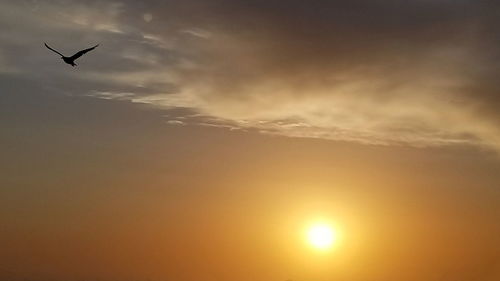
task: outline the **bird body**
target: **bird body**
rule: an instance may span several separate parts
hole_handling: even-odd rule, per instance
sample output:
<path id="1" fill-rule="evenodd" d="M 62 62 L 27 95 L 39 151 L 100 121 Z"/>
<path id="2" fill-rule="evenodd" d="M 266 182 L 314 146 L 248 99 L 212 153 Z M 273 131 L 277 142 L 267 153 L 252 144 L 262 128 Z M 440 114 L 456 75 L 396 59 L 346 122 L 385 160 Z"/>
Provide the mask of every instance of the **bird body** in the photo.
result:
<path id="1" fill-rule="evenodd" d="M 100 45 L 98 44 L 90 48 L 82 50 L 73 55 L 69 57 L 65 56 L 56 50 L 52 48 L 45 43 L 43 44 L 50 50 L 60 55 L 62 60 L 66 63 L 73 66 L 77 66 L 74 61 L 86 53 L 93 50 L 94 49 Z"/>
<path id="2" fill-rule="evenodd" d="M 68 64 L 74 66 L 72 67 L 77 66 L 74 61 L 74 59 L 73 61 L 70 57 L 66 57 L 64 56 L 60 58 L 63 59 L 64 62 Z"/>

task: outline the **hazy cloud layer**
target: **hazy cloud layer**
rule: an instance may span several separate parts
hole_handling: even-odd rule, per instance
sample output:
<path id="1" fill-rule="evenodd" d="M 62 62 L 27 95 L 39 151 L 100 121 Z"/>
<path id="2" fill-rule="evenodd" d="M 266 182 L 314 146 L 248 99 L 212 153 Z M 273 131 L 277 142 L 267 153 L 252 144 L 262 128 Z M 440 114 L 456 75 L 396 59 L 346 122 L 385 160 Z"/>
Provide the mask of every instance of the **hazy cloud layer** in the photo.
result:
<path id="1" fill-rule="evenodd" d="M 425 0 L 403 1 L 261 1 L 227 0 L 189 1 L 104 2 L 98 1 L 10 1 L 0 3 L 0 73 L 7 71 L 47 81 L 47 85 L 63 93 L 82 94 L 151 104 L 160 108 L 189 108 L 198 115 L 182 120 L 183 124 L 197 123 L 235 128 L 251 128 L 267 133 L 299 137 L 311 137 L 379 144 L 441 145 L 445 144 L 468 143 L 500 150 L 500 129 L 498 71 L 500 52 L 498 12 L 500 5 L 493 1 L 429 1 Z M 42 41 L 48 41 L 65 52 L 71 52 L 83 46 L 102 43 L 97 52 L 83 59 L 78 69 L 70 69 L 42 47 Z"/>

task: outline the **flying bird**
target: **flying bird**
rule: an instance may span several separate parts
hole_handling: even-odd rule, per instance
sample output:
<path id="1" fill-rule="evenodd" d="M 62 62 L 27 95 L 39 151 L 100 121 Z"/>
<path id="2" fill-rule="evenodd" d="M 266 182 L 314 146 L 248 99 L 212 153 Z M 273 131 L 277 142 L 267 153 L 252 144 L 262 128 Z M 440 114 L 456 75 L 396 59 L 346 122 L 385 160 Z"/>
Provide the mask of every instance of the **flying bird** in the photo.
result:
<path id="1" fill-rule="evenodd" d="M 74 66 L 72 67 L 77 66 L 74 61 L 83 55 L 99 46 L 99 44 L 96 45 L 90 48 L 82 50 L 73 55 L 69 57 L 65 56 L 56 50 L 52 48 L 45 43 L 44 43 L 47 48 L 52 51 L 60 55 L 64 62 L 68 64 Z"/>

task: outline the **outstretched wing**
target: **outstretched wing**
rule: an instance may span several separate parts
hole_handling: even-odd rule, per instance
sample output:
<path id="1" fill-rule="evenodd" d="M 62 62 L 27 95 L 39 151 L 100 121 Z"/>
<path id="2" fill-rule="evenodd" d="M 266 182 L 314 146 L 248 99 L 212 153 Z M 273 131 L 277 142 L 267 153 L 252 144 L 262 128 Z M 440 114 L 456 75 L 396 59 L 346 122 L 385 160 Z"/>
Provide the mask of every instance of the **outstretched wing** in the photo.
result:
<path id="1" fill-rule="evenodd" d="M 64 56 L 64 55 L 54 49 L 50 47 L 45 43 L 43 44 L 50 50 L 62 56 L 63 58 Z"/>
<path id="2" fill-rule="evenodd" d="M 94 49 L 98 46 L 100 45 L 98 44 L 93 47 L 86 49 L 82 50 L 78 52 L 72 56 L 71 55 L 70 59 L 75 60 L 80 57 L 84 54 Z"/>

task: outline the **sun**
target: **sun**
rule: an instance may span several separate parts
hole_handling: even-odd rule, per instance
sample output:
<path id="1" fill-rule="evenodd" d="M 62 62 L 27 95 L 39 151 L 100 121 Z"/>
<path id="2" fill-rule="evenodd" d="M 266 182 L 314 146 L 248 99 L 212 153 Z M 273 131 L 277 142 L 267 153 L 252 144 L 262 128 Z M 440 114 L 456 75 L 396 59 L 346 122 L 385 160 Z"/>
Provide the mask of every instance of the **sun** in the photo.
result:
<path id="1" fill-rule="evenodd" d="M 307 239 L 310 244 L 315 248 L 321 250 L 328 250 L 333 246 L 337 239 L 337 235 L 334 229 L 330 225 L 323 223 L 318 223 L 313 225 L 308 229 L 307 234 Z"/>

